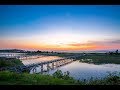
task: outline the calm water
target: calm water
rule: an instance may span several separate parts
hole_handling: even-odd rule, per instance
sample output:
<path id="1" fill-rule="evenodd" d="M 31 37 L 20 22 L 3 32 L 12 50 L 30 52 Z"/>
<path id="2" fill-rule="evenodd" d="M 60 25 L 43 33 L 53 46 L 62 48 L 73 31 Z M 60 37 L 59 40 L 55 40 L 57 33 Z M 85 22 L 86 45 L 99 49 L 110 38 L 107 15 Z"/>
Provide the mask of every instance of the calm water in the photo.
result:
<path id="1" fill-rule="evenodd" d="M 52 75 L 55 71 L 59 69 L 60 71 L 61 69 L 63 73 L 64 72 L 69 71 L 70 72 L 70 76 L 71 76 L 76 79 L 78 80 L 81 79 L 90 79 L 91 77 L 96 78 L 102 78 L 106 76 L 107 75 L 109 74 L 106 72 L 112 72 L 116 71 L 120 72 L 120 64 L 103 64 L 99 65 L 84 63 L 77 61 L 75 61 L 71 63 L 61 67 L 56 68 L 58 69 L 50 70 L 51 71 L 44 73 L 46 74 L 50 74 Z M 60 58 L 61 57 L 53 56 L 45 56 L 47 57 L 42 57 L 38 59 L 33 60 L 35 61 L 31 60 L 27 60 L 25 61 L 24 59 L 23 63 L 25 64 L 29 64 L 25 62 L 34 63 L 32 62 L 36 63 L 35 62 L 37 63 L 38 62 L 51 60 Z M 37 72 L 40 72 L 40 67 L 35 68 L 37 69 Z M 46 67 L 43 68 L 46 69 Z M 33 71 L 29 72 L 32 73 L 32 72 Z"/>
<path id="2" fill-rule="evenodd" d="M 96 78 L 102 78 L 106 76 L 107 75 L 109 74 L 106 72 L 112 72 L 116 71 L 120 72 L 120 63 L 119 65 L 117 64 L 105 64 L 99 65 L 84 63 L 82 63 L 78 61 L 74 61 L 76 62 L 72 62 L 72 63 L 65 66 L 63 66 L 54 70 L 53 70 L 47 73 L 49 74 L 53 74 L 57 69 L 62 70 L 62 72 L 70 71 L 68 72 L 70 72 L 70 76 L 74 77 L 74 78 L 79 80 L 80 79 L 90 79 L 91 77 Z"/>
<path id="3" fill-rule="evenodd" d="M 90 79 L 91 77 L 96 78 L 102 78 L 106 76 L 107 75 L 109 74 L 106 72 L 112 72 L 116 71 L 120 72 L 120 64 L 103 64 L 99 65 L 84 63 L 82 63 L 78 61 L 75 61 L 71 63 L 66 65 L 50 71 L 45 73 L 46 74 L 53 74 L 57 69 L 62 70 L 62 72 L 70 71 L 68 72 L 70 72 L 70 76 L 72 76 L 74 78 L 79 80 L 80 79 Z M 56 59 L 60 59 L 62 57 L 54 56 L 41 56 L 40 58 L 34 59 L 22 60 L 22 63 L 25 65 L 36 63 L 41 62 L 48 61 Z M 40 72 L 40 67 L 37 67 L 37 72 Z M 46 69 L 46 67 L 43 68 Z M 33 71 L 29 72 L 32 73 L 32 72 Z"/>

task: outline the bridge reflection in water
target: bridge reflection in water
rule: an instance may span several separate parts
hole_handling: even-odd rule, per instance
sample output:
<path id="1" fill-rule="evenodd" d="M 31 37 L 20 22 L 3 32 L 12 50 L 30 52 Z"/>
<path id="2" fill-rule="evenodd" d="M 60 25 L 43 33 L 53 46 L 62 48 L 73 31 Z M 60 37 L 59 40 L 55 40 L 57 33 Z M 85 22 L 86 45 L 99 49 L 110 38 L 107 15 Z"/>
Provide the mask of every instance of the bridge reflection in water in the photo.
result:
<path id="1" fill-rule="evenodd" d="M 32 68 L 30 69 L 32 73 L 37 73 L 37 67 L 39 67 L 40 71 L 40 73 L 47 72 L 50 70 L 52 70 L 64 65 L 68 64 L 74 61 L 76 59 L 59 59 L 55 60 L 44 62 L 37 64 L 30 65 L 29 68 Z M 46 70 L 45 68 L 46 66 Z"/>
<path id="2" fill-rule="evenodd" d="M 24 65 L 20 66 L 22 65 L 13 67 L 2 68 L 1 70 L 7 70 L 14 71 L 20 73 L 25 72 L 23 71 L 28 71 L 28 72 L 32 71 L 33 73 L 37 73 L 37 67 L 39 67 L 40 71 L 40 73 L 47 72 L 50 70 L 56 69 L 56 68 L 70 63 L 76 60 L 77 57 L 80 57 L 78 56 L 71 56 L 64 58 L 60 59 L 56 59 L 54 60 L 48 61 L 37 63 L 35 63 L 27 65 Z M 21 60 L 23 60 L 27 58 L 29 59 L 30 57 L 32 59 L 31 57 L 33 56 L 33 60 L 35 55 L 31 55 L 32 56 L 28 55 L 24 55 L 26 54 L 20 56 L 13 56 L 15 55 L 10 54 L 12 55 L 7 55 L 7 56 L 17 58 Z M 37 55 L 36 54 L 37 58 L 42 57 L 38 55 Z M 46 70 L 45 68 L 46 66 Z"/>

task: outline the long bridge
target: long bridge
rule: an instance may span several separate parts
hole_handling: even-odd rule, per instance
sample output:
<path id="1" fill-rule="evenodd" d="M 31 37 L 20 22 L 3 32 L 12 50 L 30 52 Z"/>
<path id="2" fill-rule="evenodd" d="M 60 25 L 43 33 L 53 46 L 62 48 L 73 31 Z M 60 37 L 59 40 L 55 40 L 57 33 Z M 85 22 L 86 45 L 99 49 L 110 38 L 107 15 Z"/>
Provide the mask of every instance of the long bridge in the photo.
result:
<path id="1" fill-rule="evenodd" d="M 0 57 L 13 58 L 20 59 L 21 60 L 34 59 L 39 58 L 44 56 L 42 55 L 29 55 L 26 53 L 0 53 Z"/>
<path id="2" fill-rule="evenodd" d="M 40 69 L 40 73 L 46 72 L 50 70 L 52 70 L 59 67 L 70 63 L 76 60 L 77 57 L 81 57 L 79 56 L 69 56 L 71 57 L 67 57 L 60 59 L 59 59 L 48 61 L 37 63 L 32 64 L 28 65 L 25 66 L 25 65 L 13 67 L 1 68 L 1 71 L 4 70 L 14 71 L 20 73 L 24 72 L 25 71 L 29 71 L 27 72 L 33 71 L 33 73 L 36 73 L 37 69 L 38 66 Z M 45 65 L 47 69 L 45 70 L 44 66 L 45 68 Z"/>

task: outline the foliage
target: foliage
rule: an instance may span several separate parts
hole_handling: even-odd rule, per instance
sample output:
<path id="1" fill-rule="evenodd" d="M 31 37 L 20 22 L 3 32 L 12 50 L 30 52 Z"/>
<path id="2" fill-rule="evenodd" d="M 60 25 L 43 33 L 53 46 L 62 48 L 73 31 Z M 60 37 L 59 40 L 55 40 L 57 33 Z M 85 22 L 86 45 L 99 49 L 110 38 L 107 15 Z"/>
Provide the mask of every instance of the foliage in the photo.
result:
<path id="1" fill-rule="evenodd" d="M 53 77 L 62 78 L 63 76 L 63 74 L 61 70 L 57 70 L 54 74 L 53 72 Z"/>
<path id="2" fill-rule="evenodd" d="M 16 73 L 7 71 L 3 71 L 1 72 L 0 73 L 0 85 L 75 85 L 74 80 L 66 80 L 55 77 L 48 75 L 34 74 L 23 73 L 21 74 Z"/>
<path id="3" fill-rule="evenodd" d="M 80 62 L 92 63 L 97 64 L 109 63 L 120 64 L 120 55 L 104 55 L 94 54 L 92 55 L 88 55 L 82 56 L 79 58 L 77 58 L 81 61 Z"/>
<path id="4" fill-rule="evenodd" d="M 66 80 L 69 79 L 74 79 L 68 75 L 71 73 L 69 71 L 62 73 L 62 71 L 61 70 L 57 70 L 54 74 L 53 72 L 53 77 L 61 78 Z"/>
<path id="5" fill-rule="evenodd" d="M 18 65 L 23 65 L 22 61 L 19 60 L 14 58 L 9 59 L 5 58 L 0 58 L 0 68 L 5 67 L 17 66 Z"/>
<path id="6" fill-rule="evenodd" d="M 67 78 L 63 78 L 63 77 L 66 77 L 62 74 L 61 73 L 60 69 L 59 71 L 56 72 L 58 73 L 53 75 L 53 76 L 48 75 L 36 74 L 32 74 L 24 73 L 20 74 L 13 72 L 5 71 L 1 71 L 0 74 L 0 85 L 120 85 L 120 74 L 118 75 L 114 73 L 108 73 L 110 74 L 106 77 L 102 79 L 97 79 L 97 78 L 95 79 L 91 78 L 90 80 L 83 80 L 85 81 L 80 80 L 76 80 L 69 78 L 65 79 Z M 60 77 L 59 78 L 58 77 L 58 76 L 62 75 L 62 78 Z M 57 74 L 60 74 L 60 75 L 59 75 Z M 57 76 L 58 75 L 57 77 L 56 74 Z"/>

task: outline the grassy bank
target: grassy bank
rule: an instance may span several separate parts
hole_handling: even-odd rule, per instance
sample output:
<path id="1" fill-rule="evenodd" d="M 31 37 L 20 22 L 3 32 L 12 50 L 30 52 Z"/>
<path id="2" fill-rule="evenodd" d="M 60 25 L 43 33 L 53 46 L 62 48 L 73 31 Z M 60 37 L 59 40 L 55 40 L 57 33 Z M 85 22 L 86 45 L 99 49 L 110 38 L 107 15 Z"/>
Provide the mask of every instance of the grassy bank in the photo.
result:
<path id="1" fill-rule="evenodd" d="M 75 80 L 69 79 L 70 80 L 66 80 L 59 78 L 48 75 L 34 74 L 30 74 L 26 73 L 20 74 L 15 73 L 6 71 L 2 72 L 0 72 L 0 85 L 68 85 L 73 84 L 73 85 L 78 83 L 75 83 Z"/>
<path id="2" fill-rule="evenodd" d="M 18 60 L 19 59 L 9 58 L 10 59 L 6 58 L 0 57 L 0 68 L 5 67 L 10 67 L 19 65 L 23 65 L 22 61 Z"/>
<path id="3" fill-rule="evenodd" d="M 111 74 L 109 75 L 105 78 L 100 80 L 96 79 L 97 80 L 90 79 L 92 80 L 86 81 L 87 80 L 81 81 L 75 80 L 71 78 L 67 78 L 55 77 L 55 75 L 51 76 L 49 75 L 33 74 L 24 73 L 20 74 L 15 73 L 7 71 L 3 71 L 1 72 L 0 73 L 0 85 L 120 85 L 120 76 L 115 75 Z"/>
<path id="4" fill-rule="evenodd" d="M 104 55 L 95 54 L 91 55 L 88 55 L 82 56 L 79 58 L 77 59 L 81 61 L 80 62 L 92 63 L 97 64 L 101 64 L 105 63 L 106 64 L 111 63 L 116 64 L 120 64 L 120 55 Z"/>

